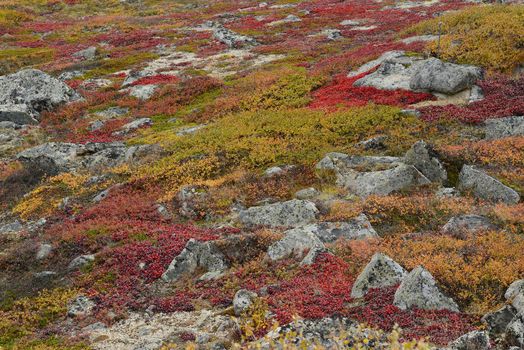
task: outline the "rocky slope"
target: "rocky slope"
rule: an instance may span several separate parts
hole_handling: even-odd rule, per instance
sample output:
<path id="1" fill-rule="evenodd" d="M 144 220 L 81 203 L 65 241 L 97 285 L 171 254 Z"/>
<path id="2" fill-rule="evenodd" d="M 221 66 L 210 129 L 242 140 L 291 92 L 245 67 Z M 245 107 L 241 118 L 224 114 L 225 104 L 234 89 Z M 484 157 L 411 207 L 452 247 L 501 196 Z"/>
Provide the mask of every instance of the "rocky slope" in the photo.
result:
<path id="1" fill-rule="evenodd" d="M 0 349 L 334 349 L 518 349 L 524 347 L 524 175 L 524 5 L 518 1 L 492 2 L 444 0 L 276 0 L 270 1 L 168 0 L 0 0 L 0 319 Z"/>

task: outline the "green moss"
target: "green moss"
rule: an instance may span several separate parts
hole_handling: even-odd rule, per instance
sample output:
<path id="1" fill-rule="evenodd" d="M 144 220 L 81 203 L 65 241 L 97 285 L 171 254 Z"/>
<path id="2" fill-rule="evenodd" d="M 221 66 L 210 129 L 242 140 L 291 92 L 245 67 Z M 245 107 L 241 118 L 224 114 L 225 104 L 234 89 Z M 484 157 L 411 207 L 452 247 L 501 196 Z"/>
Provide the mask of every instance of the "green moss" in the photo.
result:
<path id="1" fill-rule="evenodd" d="M 33 66 L 48 62 L 54 57 L 54 52 L 52 49 L 32 48 L 17 48 L 15 49 L 8 49 L 0 50 L 0 75 L 8 74 L 16 71 L 24 67 Z"/>

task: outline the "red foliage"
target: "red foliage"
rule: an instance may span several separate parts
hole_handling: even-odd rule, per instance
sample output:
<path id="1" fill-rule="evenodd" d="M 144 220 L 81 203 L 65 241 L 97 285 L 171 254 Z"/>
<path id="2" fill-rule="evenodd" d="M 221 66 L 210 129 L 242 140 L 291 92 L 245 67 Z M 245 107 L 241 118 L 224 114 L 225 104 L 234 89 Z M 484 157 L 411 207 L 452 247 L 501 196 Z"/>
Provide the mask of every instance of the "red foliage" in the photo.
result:
<path id="1" fill-rule="evenodd" d="M 313 93 L 313 100 L 310 105 L 311 108 L 320 108 L 335 109 L 341 106 L 350 107 L 367 105 L 370 102 L 386 105 L 399 106 L 405 106 L 426 100 L 434 99 L 433 95 L 425 93 L 418 93 L 405 90 L 381 90 L 370 87 L 353 87 L 354 82 L 371 72 L 367 72 L 351 78 L 343 75 L 336 76 L 331 84 L 323 87 L 317 90 Z"/>
<path id="2" fill-rule="evenodd" d="M 143 85 L 158 84 L 173 84 L 179 82 L 179 78 L 175 76 L 171 75 L 161 74 L 160 74 L 152 76 L 144 77 L 132 83 L 131 86 Z"/>
<path id="3" fill-rule="evenodd" d="M 468 123 L 480 123 L 487 119 L 519 115 L 524 115 L 524 76 L 513 79 L 502 76 L 496 76 L 479 83 L 485 95 L 485 99 L 465 106 L 452 105 L 427 107 L 420 110 L 422 114 L 423 119 L 429 121 L 447 118 L 457 120 Z"/>

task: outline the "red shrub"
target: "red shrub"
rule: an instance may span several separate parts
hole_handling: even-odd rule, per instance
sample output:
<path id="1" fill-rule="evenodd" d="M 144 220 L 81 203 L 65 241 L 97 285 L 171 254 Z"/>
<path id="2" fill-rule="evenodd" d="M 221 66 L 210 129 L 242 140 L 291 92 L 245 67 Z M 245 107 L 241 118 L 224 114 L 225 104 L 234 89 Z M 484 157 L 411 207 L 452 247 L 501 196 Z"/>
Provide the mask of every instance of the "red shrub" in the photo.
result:
<path id="1" fill-rule="evenodd" d="M 132 83 L 131 86 L 143 85 L 158 84 L 173 84 L 178 82 L 179 78 L 175 76 L 171 75 L 161 74 L 160 74 L 152 76 L 144 77 Z"/>
<path id="2" fill-rule="evenodd" d="M 355 81 L 370 73 L 371 72 L 367 72 L 360 75 L 349 78 L 343 74 L 335 77 L 332 83 L 317 90 L 313 94 L 313 100 L 310 105 L 311 108 L 320 108 L 335 109 L 341 106 L 350 107 L 367 105 L 370 102 L 378 104 L 398 106 L 405 106 L 426 100 L 430 100 L 435 98 L 430 94 L 424 93 L 418 93 L 405 90 L 395 90 L 391 91 L 378 89 L 370 87 L 353 87 Z"/>

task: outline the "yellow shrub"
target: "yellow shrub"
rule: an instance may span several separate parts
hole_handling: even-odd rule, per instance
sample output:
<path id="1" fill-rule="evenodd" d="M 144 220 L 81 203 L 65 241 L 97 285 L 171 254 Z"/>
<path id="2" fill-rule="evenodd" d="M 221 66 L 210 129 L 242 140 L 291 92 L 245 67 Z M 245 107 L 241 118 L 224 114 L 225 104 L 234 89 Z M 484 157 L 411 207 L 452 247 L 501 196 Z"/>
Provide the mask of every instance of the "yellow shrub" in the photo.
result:
<path id="1" fill-rule="evenodd" d="M 431 34 L 438 34 L 439 22 L 442 22 L 442 36 L 440 54 L 443 59 L 478 65 L 498 71 L 510 72 L 518 65 L 524 63 L 524 52 L 522 48 L 524 44 L 524 5 L 516 5 L 476 6 L 460 11 L 446 14 L 441 17 L 418 24 L 408 32 Z M 437 43 L 433 42 L 430 46 L 431 51 L 437 53 Z"/>
<path id="2" fill-rule="evenodd" d="M 47 183 L 39 187 L 32 191 L 19 202 L 13 209 L 13 213 L 21 216 L 22 218 L 27 219 L 38 216 L 45 216 L 50 214 L 58 208 L 63 198 L 73 195 L 81 195 L 88 190 L 83 186 L 89 176 L 64 173 L 50 178 Z"/>

